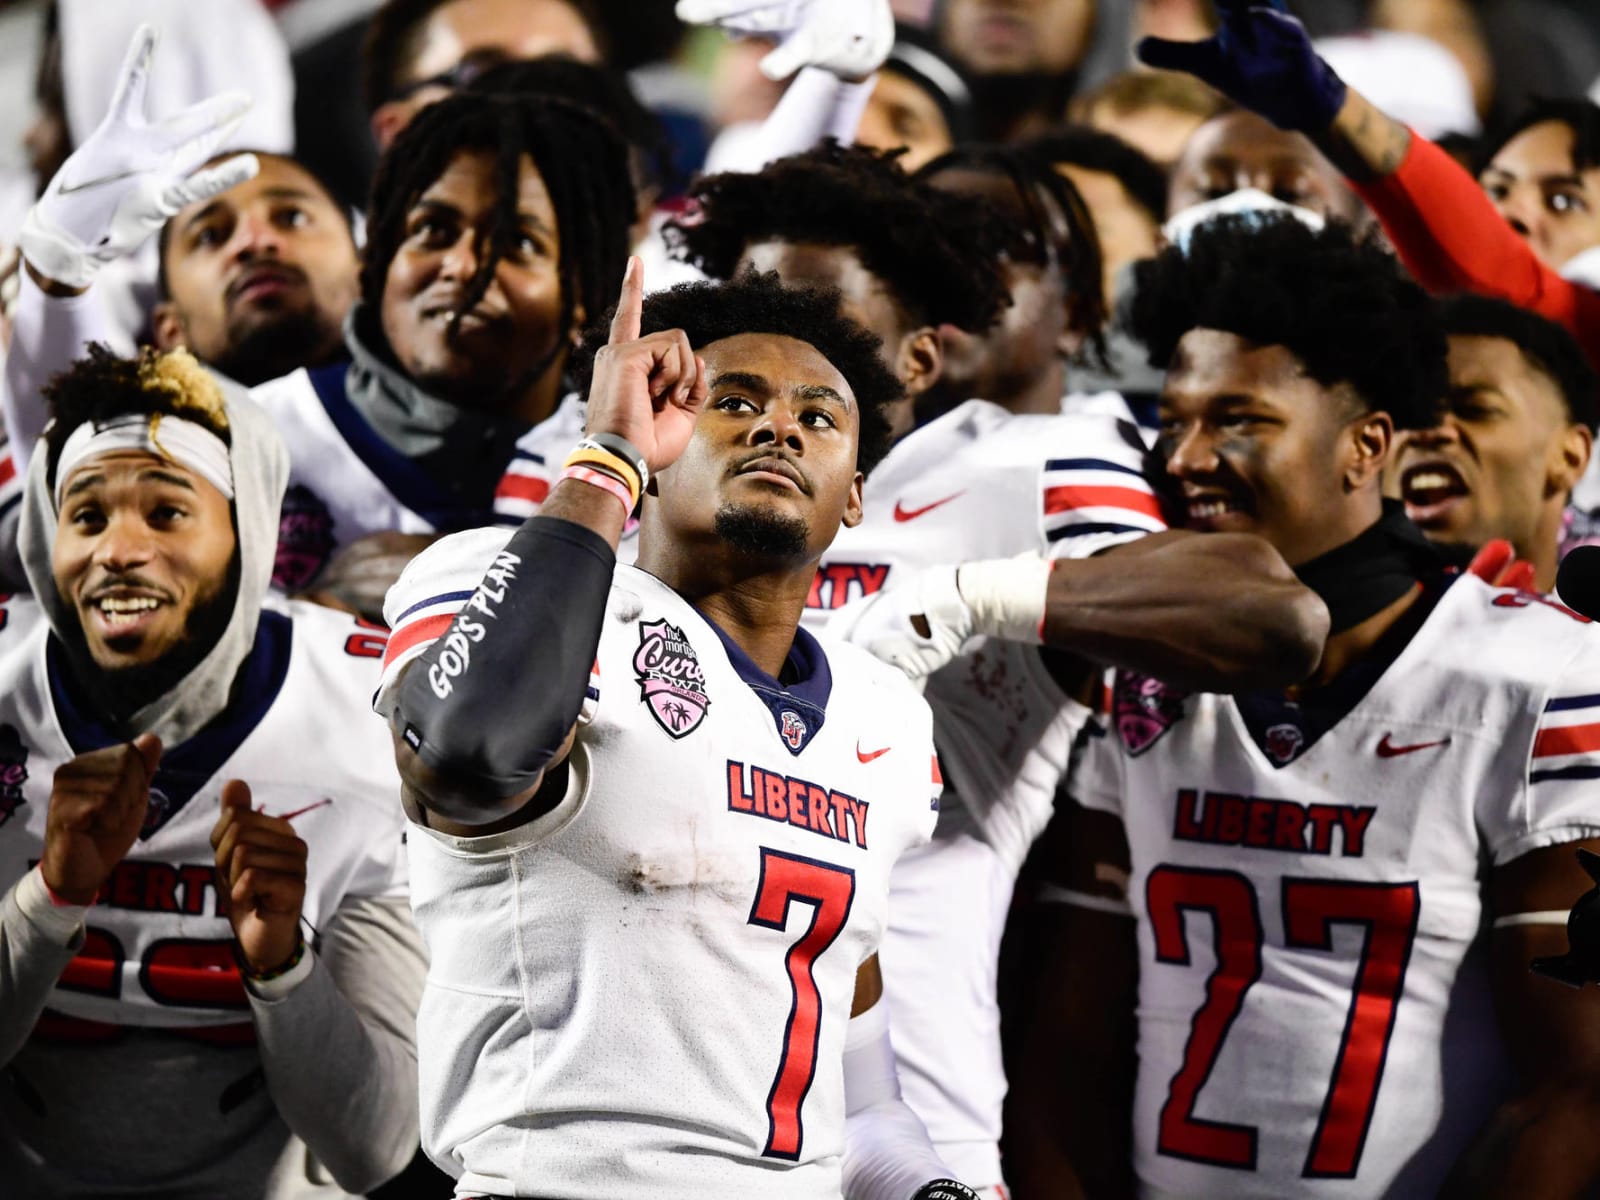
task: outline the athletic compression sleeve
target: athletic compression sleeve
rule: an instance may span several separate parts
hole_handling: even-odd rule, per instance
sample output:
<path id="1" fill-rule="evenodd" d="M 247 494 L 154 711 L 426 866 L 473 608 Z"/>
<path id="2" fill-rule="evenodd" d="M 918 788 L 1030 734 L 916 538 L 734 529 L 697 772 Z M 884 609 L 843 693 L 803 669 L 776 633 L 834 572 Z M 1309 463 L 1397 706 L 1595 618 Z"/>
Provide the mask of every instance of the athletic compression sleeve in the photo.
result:
<path id="1" fill-rule="evenodd" d="M 1501 298 L 1536 312 L 1570 330 L 1591 361 L 1600 366 L 1600 293 L 1565 279 L 1540 261 L 1531 247 L 1506 223 L 1475 179 L 1438 146 L 1414 133 L 1405 158 L 1395 173 L 1367 182 L 1352 182 L 1354 188 L 1379 219 L 1407 267 L 1428 290 L 1437 294 L 1465 290 Z"/>
<path id="2" fill-rule="evenodd" d="M 598 643 L 615 565 L 615 552 L 604 538 L 581 524 L 535 515 L 514 533 L 446 632 L 412 663 L 400 685 L 390 725 L 431 770 L 509 798 L 532 787 L 579 717 Z"/>

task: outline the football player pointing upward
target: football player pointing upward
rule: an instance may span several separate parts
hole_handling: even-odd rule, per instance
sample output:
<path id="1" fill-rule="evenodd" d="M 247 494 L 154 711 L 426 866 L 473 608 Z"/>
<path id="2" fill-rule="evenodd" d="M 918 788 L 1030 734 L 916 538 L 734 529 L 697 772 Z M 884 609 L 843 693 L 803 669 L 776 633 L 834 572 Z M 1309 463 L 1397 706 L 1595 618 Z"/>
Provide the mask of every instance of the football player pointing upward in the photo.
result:
<path id="1" fill-rule="evenodd" d="M 860 521 L 860 482 L 888 445 L 887 407 L 901 395 L 870 336 L 839 317 L 836 294 L 785 290 L 771 275 L 676 289 L 645 302 L 636 260 L 589 387 L 587 430 L 541 510 L 515 531 L 483 530 L 447 538 L 417 558 L 388 598 L 395 633 L 380 703 L 390 716 L 412 821 L 413 902 L 432 960 L 420 1026 L 424 1143 L 474 1193 L 591 1197 L 855 1197 L 972 1196 L 952 1181 L 897 1091 L 875 954 L 886 920 L 889 869 L 903 850 L 926 841 L 934 823 L 931 714 L 899 674 L 845 645 L 825 646 L 797 627 L 817 562 L 838 528 Z M 615 565 L 615 545 L 642 491 L 639 569 Z M 883 750 L 867 759 L 855 753 L 858 738 Z"/>

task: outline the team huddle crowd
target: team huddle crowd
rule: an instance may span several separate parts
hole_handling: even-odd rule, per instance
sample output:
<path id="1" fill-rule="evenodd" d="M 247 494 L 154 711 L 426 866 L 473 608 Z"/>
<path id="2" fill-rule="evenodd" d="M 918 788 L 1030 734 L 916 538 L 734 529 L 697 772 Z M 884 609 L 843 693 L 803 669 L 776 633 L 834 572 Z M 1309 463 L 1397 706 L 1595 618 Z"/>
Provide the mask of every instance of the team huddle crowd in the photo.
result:
<path id="1" fill-rule="evenodd" d="M 1599 551 L 1600 105 L 1572 93 L 1513 106 L 1488 73 L 1494 0 L 1371 5 L 1372 31 L 1317 39 L 1280 0 L 689 0 L 633 7 L 586 0 L 372 0 L 297 61 L 300 155 L 272 99 L 311 0 L 29 1 L 39 19 L 33 188 L 8 227 L 0 416 L 0 1198 L 730 1200 L 1580 1197 L 1600 1194 L 1600 1017 L 1567 918 L 1599 875 L 1600 709 Z M 623 60 L 667 36 L 716 59 L 716 113 L 684 100 L 683 69 Z M 1599 31 L 1546 0 L 1569 68 Z M 361 89 L 360 145 L 337 148 L 344 76 Z"/>

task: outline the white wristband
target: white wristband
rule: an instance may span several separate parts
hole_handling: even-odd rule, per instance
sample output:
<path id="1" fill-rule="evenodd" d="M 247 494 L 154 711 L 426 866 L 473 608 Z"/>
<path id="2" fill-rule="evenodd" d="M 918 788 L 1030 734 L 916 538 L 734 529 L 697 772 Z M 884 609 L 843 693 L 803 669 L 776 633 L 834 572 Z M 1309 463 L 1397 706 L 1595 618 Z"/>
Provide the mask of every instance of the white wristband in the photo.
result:
<path id="1" fill-rule="evenodd" d="M 1032 644 L 1041 644 L 1049 580 L 1053 567 L 1051 560 L 1031 555 L 1023 557 L 963 564 L 957 571 L 957 589 L 973 616 L 973 634 Z"/>

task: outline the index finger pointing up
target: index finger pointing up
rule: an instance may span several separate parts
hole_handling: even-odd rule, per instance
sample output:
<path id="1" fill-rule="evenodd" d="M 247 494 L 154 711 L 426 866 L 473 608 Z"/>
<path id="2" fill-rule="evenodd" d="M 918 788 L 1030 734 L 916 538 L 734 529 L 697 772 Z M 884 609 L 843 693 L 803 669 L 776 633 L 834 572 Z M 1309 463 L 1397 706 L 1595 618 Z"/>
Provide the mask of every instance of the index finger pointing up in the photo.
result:
<path id="1" fill-rule="evenodd" d="M 642 263 L 637 256 L 629 256 L 617 308 L 612 320 L 608 344 L 616 345 L 637 340 L 640 334 L 643 296 Z"/>

